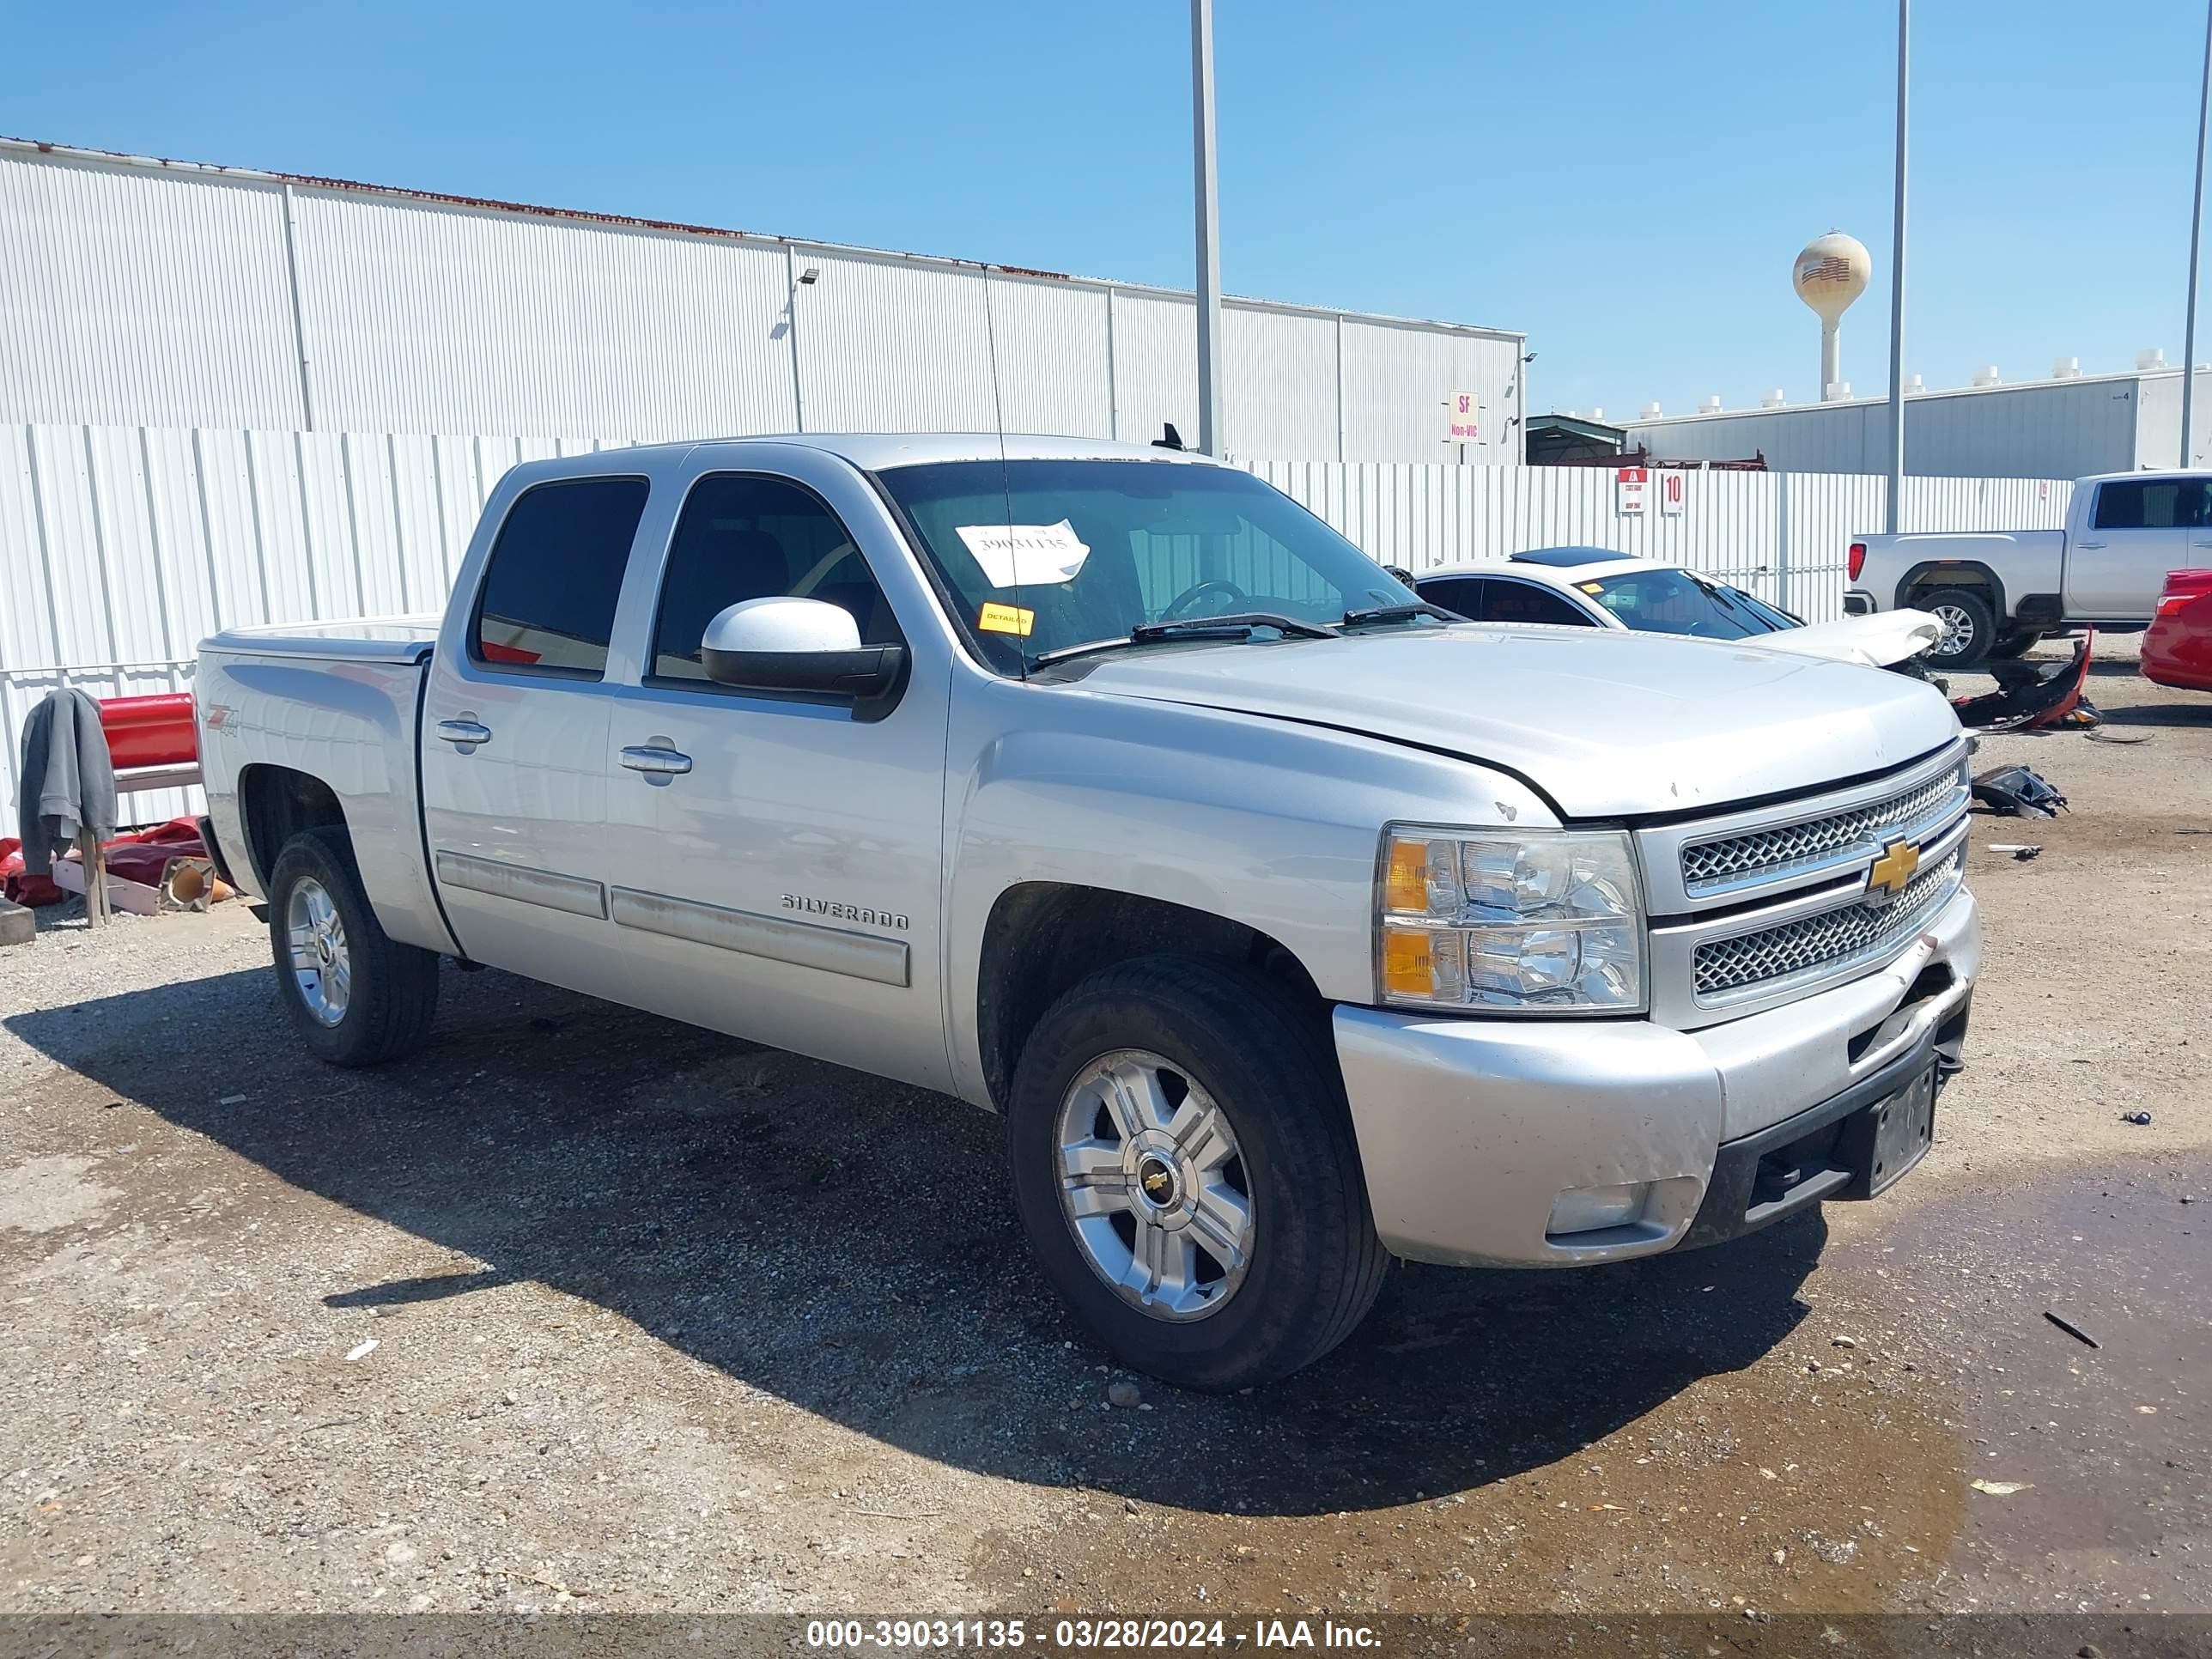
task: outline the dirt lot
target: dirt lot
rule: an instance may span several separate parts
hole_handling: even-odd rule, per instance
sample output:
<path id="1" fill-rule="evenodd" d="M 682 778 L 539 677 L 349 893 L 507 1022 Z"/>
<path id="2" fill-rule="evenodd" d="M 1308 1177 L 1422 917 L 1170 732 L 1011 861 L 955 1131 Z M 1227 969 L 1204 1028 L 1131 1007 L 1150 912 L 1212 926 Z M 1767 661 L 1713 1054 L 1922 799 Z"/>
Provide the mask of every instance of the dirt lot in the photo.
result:
<path id="1" fill-rule="evenodd" d="M 2069 734 L 1988 741 L 1982 764 L 2026 758 L 2074 799 L 2057 823 L 1977 822 L 1973 871 L 1990 943 L 1966 1073 L 1943 1097 L 1931 1162 L 1893 1194 L 1708 1252 L 1573 1275 L 1401 1271 L 1362 1334 L 1317 1369 L 1266 1394 L 1218 1401 L 1145 1386 L 1139 1408 L 1109 1407 L 1109 1374 L 1036 1282 L 1009 1212 L 996 1121 L 961 1104 L 488 973 L 449 975 L 436 1045 L 389 1070 L 340 1075 L 304 1060 L 273 1000 L 264 935 L 246 906 L 87 930 L 65 916 L 0 959 L 1 1610 L 734 1609 L 952 1612 L 2212 1610 L 2212 699 L 2151 688 L 2116 653 L 2094 682 L 2119 744 Z M 1984 850 L 2014 840 L 2045 849 L 2028 864 Z"/>

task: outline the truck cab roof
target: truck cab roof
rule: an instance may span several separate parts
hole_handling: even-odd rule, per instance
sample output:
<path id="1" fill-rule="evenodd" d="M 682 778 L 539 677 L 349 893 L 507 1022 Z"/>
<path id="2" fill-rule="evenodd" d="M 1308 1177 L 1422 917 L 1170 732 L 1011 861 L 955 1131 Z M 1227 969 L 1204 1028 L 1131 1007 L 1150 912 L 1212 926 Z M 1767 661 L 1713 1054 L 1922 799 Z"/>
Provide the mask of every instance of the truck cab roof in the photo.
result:
<path id="1" fill-rule="evenodd" d="M 727 453 L 733 461 L 760 449 L 801 447 L 837 456 L 868 472 L 908 465 L 994 460 L 1086 459 L 1141 461 L 1181 465 L 1221 465 L 1206 453 L 1131 442 L 1029 434 L 974 432 L 963 433 L 764 434 L 689 441 L 602 450 L 589 457 L 570 456 L 525 464 L 553 473 L 576 470 L 580 460 L 617 463 L 627 458 L 674 457 L 701 453 Z"/>

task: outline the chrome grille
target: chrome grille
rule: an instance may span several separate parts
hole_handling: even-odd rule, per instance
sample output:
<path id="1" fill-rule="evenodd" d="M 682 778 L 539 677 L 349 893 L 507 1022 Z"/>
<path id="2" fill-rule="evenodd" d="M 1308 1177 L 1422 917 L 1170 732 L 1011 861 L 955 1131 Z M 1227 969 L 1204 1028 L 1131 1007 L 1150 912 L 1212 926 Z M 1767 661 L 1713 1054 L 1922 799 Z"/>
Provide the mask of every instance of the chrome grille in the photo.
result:
<path id="1" fill-rule="evenodd" d="M 1859 902 L 1752 933 L 1708 941 L 1698 945 L 1693 955 L 1693 989 L 1699 999 L 1783 979 L 1808 970 L 1833 971 L 1895 948 L 1939 907 L 1956 886 L 1965 855 L 1963 846 L 1917 874 L 1893 902 L 1878 908 Z"/>
<path id="2" fill-rule="evenodd" d="M 1685 890 L 1695 896 L 1734 884 L 1765 879 L 1804 867 L 1877 852 L 1886 832 L 1948 817 L 1952 807 L 1963 807 L 1968 797 L 1964 767 L 1939 775 L 1893 797 L 1823 817 L 1684 847 L 1680 856 Z"/>

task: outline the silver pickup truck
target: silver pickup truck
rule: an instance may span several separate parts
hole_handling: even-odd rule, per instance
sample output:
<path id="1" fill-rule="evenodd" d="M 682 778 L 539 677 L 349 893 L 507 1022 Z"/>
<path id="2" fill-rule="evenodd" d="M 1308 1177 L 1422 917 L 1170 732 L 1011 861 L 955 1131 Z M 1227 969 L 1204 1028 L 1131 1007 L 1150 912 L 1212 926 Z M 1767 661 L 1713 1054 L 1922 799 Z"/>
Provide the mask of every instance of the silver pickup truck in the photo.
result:
<path id="1" fill-rule="evenodd" d="M 1938 669 L 1972 668 L 1989 657 L 2018 657 L 2043 638 L 2083 623 L 2107 631 L 2134 631 L 2154 618 L 2168 572 L 2212 562 L 2212 477 L 2201 472 L 2144 472 L 2082 477 L 2074 486 L 2063 530 L 1920 532 L 1856 537 L 1848 546 L 1844 611 L 1853 618 L 1906 607 L 1929 612 L 1941 623 L 1941 634 L 1925 661 Z"/>
<path id="2" fill-rule="evenodd" d="M 235 878 L 267 898 L 280 997 L 311 1048 L 341 1066 L 386 1060 L 430 1038 L 441 957 L 470 960 L 958 1096 L 1005 1115 L 1013 1201 L 1042 1267 L 1083 1324 L 1127 1363 L 1185 1386 L 1231 1389 L 1280 1376 L 1325 1353 L 1359 1323 L 1392 1256 L 1472 1266 L 1584 1266 L 1729 1238 L 1823 1200 L 1879 1194 L 1926 1151 L 1938 1081 L 1959 1060 L 1979 947 L 1966 861 L 1966 743 L 1941 696 L 1898 675 L 1719 642 L 1462 620 L 1432 609 L 1314 516 L 1245 472 L 1163 449 L 996 436 L 869 436 L 682 443 L 520 465 L 493 492 L 443 617 L 233 630 L 204 646 L 197 686 L 212 835 Z"/>

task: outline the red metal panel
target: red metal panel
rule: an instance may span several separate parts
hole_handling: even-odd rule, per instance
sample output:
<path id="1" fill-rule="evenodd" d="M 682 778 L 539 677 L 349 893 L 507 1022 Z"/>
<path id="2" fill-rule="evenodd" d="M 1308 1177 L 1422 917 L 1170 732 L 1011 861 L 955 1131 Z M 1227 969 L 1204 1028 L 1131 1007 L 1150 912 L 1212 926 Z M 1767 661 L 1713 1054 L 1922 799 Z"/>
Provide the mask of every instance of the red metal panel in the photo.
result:
<path id="1" fill-rule="evenodd" d="M 116 769 L 185 763 L 198 760 L 194 701 L 191 693 L 168 693 L 101 700 L 101 721 Z"/>

